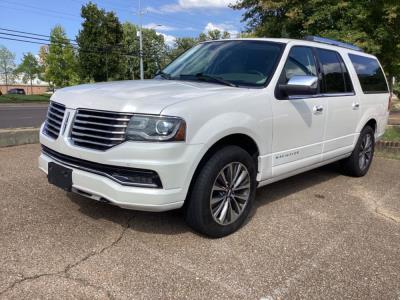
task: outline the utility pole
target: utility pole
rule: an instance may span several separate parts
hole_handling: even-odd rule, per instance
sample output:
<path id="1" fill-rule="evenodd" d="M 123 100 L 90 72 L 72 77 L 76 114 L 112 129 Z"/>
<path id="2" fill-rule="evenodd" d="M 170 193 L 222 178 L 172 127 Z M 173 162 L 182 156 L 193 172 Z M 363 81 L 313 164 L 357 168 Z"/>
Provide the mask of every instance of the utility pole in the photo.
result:
<path id="1" fill-rule="evenodd" d="M 142 30 L 143 32 L 142 23 L 142 16 L 143 12 L 141 6 L 141 0 L 139 0 L 139 24 L 140 28 L 139 37 L 139 44 L 140 50 L 139 48 L 140 64 L 140 79 L 143 80 L 144 80 L 144 75 L 143 56 L 143 47 Z"/>

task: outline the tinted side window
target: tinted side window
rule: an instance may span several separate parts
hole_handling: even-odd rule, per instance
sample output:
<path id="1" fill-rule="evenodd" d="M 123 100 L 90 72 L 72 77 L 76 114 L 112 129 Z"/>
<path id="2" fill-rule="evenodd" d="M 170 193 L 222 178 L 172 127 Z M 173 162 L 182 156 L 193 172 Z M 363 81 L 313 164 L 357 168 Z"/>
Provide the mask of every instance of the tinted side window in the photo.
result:
<path id="1" fill-rule="evenodd" d="M 340 56 L 339 57 L 340 61 L 341 59 L 341 65 L 344 77 L 345 83 L 346 92 L 354 92 L 353 84 L 352 83 L 349 73 L 345 64 Z"/>
<path id="2" fill-rule="evenodd" d="M 342 67 L 342 62 L 337 52 L 329 50 L 321 49 L 317 49 L 318 56 L 322 67 L 323 78 L 323 82 L 321 86 L 321 93 L 343 93 L 348 92 L 346 87 L 345 78 L 347 71 L 343 72 Z"/>
<path id="3" fill-rule="evenodd" d="M 280 80 L 280 82 L 284 84 L 288 82 L 289 79 L 295 75 L 302 75 L 317 76 L 316 67 L 315 61 L 312 49 L 308 47 L 295 46 L 291 49 L 283 70 Z"/>
<path id="4" fill-rule="evenodd" d="M 359 55 L 349 54 L 349 57 L 352 62 L 358 76 L 362 89 L 366 93 L 388 93 L 388 88 L 382 69 L 381 69 L 377 60 L 372 58 L 360 56 Z"/>

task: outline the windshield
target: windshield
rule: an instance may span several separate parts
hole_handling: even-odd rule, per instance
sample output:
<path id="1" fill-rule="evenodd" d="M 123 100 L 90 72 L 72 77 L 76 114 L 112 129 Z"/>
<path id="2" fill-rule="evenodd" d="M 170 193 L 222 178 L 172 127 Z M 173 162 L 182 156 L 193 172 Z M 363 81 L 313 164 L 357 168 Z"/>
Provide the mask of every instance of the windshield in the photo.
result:
<path id="1" fill-rule="evenodd" d="M 163 70 L 160 75 L 165 79 L 180 80 L 192 80 L 207 81 L 235 86 L 264 86 L 273 74 L 277 60 L 281 53 L 283 44 L 261 41 L 239 41 L 223 41 L 209 42 L 197 45 L 180 56 Z"/>

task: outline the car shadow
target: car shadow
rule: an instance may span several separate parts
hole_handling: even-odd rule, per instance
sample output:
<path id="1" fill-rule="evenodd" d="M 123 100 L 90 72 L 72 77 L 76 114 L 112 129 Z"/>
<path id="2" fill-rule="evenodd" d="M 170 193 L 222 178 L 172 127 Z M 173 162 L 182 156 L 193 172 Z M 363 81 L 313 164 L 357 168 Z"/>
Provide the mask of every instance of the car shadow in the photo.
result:
<path id="1" fill-rule="evenodd" d="M 79 206 L 79 211 L 89 217 L 95 219 L 104 219 L 120 225 L 123 227 L 129 226 L 130 230 L 146 233 L 169 235 L 174 235 L 192 231 L 185 223 L 182 210 L 177 210 L 165 212 L 149 212 L 135 211 L 124 209 L 105 203 L 100 202 L 72 193 L 67 193 L 68 198 Z M 297 175 L 263 187 L 257 190 L 255 205 L 255 209 L 252 210 L 252 215 L 256 214 L 257 208 L 279 200 L 287 196 L 312 187 L 341 175 L 339 164 L 332 164 Z M 315 197 L 324 197 L 316 193 Z M 252 219 L 248 218 L 247 223 Z"/>
<path id="2" fill-rule="evenodd" d="M 257 190 L 256 199 L 256 207 L 259 207 L 281 199 L 286 197 L 290 195 L 309 188 L 342 175 L 340 163 L 335 163 L 329 165 L 323 166 L 319 168 L 284 179 L 279 181 L 260 188 Z M 324 196 L 316 192 L 315 195 L 320 198 Z"/>

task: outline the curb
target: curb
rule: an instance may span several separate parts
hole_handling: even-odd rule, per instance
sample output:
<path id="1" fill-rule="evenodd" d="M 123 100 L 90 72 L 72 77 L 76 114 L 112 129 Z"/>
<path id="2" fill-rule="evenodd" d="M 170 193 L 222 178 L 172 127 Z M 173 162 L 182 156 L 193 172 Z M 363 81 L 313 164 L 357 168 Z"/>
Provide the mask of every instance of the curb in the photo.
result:
<path id="1" fill-rule="evenodd" d="M 19 128 L 15 129 L 1 129 L 0 132 L 0 147 L 4 147 L 21 145 L 28 144 L 38 143 L 39 141 L 39 128 Z"/>

